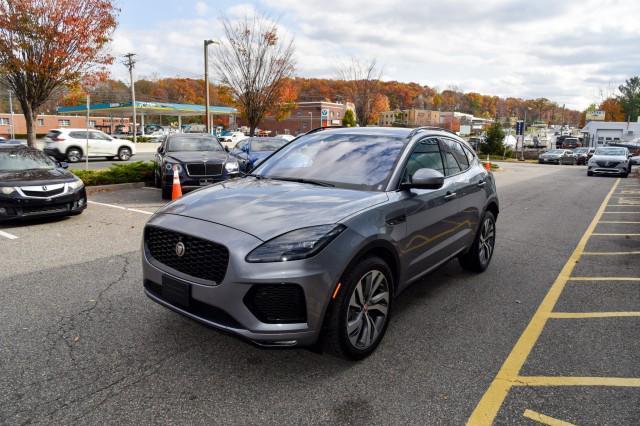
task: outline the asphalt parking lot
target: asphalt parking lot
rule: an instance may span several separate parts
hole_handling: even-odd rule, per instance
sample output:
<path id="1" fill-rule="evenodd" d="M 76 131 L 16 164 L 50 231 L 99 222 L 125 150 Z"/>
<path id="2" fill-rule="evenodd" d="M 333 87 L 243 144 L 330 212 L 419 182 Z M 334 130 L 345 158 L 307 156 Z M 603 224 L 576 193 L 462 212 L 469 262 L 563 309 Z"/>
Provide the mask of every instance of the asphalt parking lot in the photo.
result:
<path id="1" fill-rule="evenodd" d="M 386 337 L 374 355 L 357 364 L 304 350 L 264 350 L 197 324 L 149 301 L 142 291 L 140 249 L 143 225 L 162 203 L 157 189 L 145 188 L 92 194 L 88 210 L 73 218 L 7 225 L 1 228 L 2 266 L 0 276 L 0 424 L 54 423 L 225 424 L 475 424 L 535 424 L 562 421 L 575 424 L 639 424 L 640 416 L 640 179 L 587 178 L 584 167 L 507 164 L 496 175 L 501 203 L 495 255 L 490 268 L 482 275 L 468 274 L 452 261 L 399 296 Z"/>

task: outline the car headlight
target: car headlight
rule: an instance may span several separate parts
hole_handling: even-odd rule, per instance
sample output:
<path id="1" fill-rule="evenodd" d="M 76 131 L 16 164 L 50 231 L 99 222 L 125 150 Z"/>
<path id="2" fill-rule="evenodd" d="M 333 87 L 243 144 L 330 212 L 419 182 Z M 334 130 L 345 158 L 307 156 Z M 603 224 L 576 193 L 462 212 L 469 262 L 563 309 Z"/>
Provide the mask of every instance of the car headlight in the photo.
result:
<path id="1" fill-rule="evenodd" d="M 234 173 L 238 172 L 239 168 L 239 163 L 235 161 L 233 162 L 229 162 L 225 163 L 225 170 L 229 173 Z"/>
<path id="2" fill-rule="evenodd" d="M 9 195 L 15 191 L 16 190 L 12 187 L 0 187 L 0 192 L 5 195 Z"/>
<path id="3" fill-rule="evenodd" d="M 182 167 L 180 164 L 176 163 L 171 163 L 167 162 L 166 164 L 165 162 L 165 169 L 168 171 L 172 171 L 174 166 L 176 166 L 178 172 L 182 172 Z"/>
<path id="4" fill-rule="evenodd" d="M 78 189 L 84 186 L 84 184 L 82 180 L 78 179 L 79 180 L 76 180 L 67 184 L 69 188 L 73 189 L 74 190 Z"/>
<path id="5" fill-rule="evenodd" d="M 246 261 L 252 263 L 279 262 L 297 260 L 308 258 L 313 256 L 319 252 L 337 236 L 347 228 L 343 225 L 339 225 L 329 224 L 299 229 L 284 234 L 262 244 L 247 255 Z"/>

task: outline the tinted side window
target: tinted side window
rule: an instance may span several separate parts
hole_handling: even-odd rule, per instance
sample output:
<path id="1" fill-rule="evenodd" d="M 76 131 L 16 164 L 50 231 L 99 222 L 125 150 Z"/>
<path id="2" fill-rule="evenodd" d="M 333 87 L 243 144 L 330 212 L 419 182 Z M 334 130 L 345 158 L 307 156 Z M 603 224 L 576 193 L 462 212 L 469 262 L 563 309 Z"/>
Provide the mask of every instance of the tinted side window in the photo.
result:
<path id="1" fill-rule="evenodd" d="M 468 147 L 463 146 L 464 151 L 467 157 L 467 158 L 469 165 L 471 165 L 473 164 L 475 160 L 475 156 L 472 152 L 472 151 L 467 148 Z"/>
<path id="2" fill-rule="evenodd" d="M 434 138 L 430 138 L 421 141 L 417 143 L 407 162 L 404 178 L 405 180 L 409 180 L 418 169 L 427 168 L 436 170 L 443 174 L 444 174 L 444 169 L 438 140 Z"/>
<path id="3" fill-rule="evenodd" d="M 86 139 L 87 137 L 87 132 L 85 131 L 75 131 L 69 133 L 69 136 L 74 139 Z"/>
<path id="4" fill-rule="evenodd" d="M 461 144 L 452 140 L 442 138 L 445 167 L 445 176 L 454 175 L 469 168 L 469 163 L 463 148 Z"/>

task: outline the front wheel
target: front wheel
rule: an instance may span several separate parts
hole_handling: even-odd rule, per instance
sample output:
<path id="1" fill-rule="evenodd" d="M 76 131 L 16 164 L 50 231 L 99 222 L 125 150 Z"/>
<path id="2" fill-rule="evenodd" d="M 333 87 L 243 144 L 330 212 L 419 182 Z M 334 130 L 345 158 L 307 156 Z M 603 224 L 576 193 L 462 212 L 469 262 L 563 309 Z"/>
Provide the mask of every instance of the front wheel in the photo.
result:
<path id="1" fill-rule="evenodd" d="M 66 156 L 69 163 L 75 163 L 79 162 L 82 158 L 82 152 L 77 148 L 71 148 L 66 152 Z"/>
<path id="2" fill-rule="evenodd" d="M 472 245 L 468 252 L 459 257 L 459 262 L 464 269 L 475 272 L 482 272 L 486 270 L 491 260 L 494 251 L 496 231 L 496 220 L 493 212 L 486 211 L 482 220 L 476 236 Z"/>
<path id="3" fill-rule="evenodd" d="M 345 358 L 356 360 L 364 359 L 375 350 L 385 334 L 391 310 L 393 282 L 393 276 L 387 264 L 380 258 L 374 256 L 366 258 L 348 270 L 342 280 L 336 297 L 330 301 L 331 305 L 328 310 L 324 325 L 323 343 L 327 351 Z"/>

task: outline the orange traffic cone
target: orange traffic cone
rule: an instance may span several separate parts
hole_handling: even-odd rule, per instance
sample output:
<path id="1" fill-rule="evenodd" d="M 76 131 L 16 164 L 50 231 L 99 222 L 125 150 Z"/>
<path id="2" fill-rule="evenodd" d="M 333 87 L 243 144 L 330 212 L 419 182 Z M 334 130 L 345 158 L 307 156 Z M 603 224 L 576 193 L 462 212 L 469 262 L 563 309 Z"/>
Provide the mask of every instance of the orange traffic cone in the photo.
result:
<path id="1" fill-rule="evenodd" d="M 487 155 L 487 160 L 484 164 L 486 170 L 489 171 L 491 170 L 491 164 L 489 155 Z"/>
<path id="2" fill-rule="evenodd" d="M 182 194 L 177 165 L 174 165 L 173 170 L 173 175 L 172 196 L 172 200 L 175 200 L 183 196 L 182 195 Z"/>

